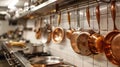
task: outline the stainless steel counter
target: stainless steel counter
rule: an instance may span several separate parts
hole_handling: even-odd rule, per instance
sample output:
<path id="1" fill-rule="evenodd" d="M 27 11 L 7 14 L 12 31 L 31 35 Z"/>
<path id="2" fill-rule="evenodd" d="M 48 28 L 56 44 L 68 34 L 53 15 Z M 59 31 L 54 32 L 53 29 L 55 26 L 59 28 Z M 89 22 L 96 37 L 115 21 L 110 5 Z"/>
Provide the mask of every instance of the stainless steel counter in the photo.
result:
<path id="1" fill-rule="evenodd" d="M 4 54 L 6 57 L 6 61 L 7 59 L 8 63 L 10 63 L 11 67 L 12 65 L 21 65 L 19 66 L 22 67 L 33 67 L 30 61 L 23 55 L 18 51 L 20 50 L 24 50 L 24 48 L 18 47 L 11 46 L 13 47 L 10 46 L 9 48 L 9 44 L 8 46 L 4 41 L 2 44 L 2 49 L 5 51 L 2 51 L 6 54 Z M 64 64 L 60 64 L 60 67 L 64 67 L 65 67 L 65 63 L 67 65 L 71 65 L 63 61 L 62 63 Z M 11 64 L 10 62 L 12 62 L 8 60 L 12 60 L 11 59 L 13 60 L 13 63 L 16 62 L 15 64 Z M 26 47 L 30 47 L 30 44 L 27 44 Z M 76 67 L 74 66 L 68 66 L 71 67 Z M 57 66 L 53 66 L 51 67 L 55 67 Z M 10 55 L 10 56 L 9 57 L 9 55 Z M 8 57 L 7 58 L 7 56 L 8 56 Z M 63 65 L 64 66 L 62 66 L 62 65 Z M 13 66 L 14 67 L 16 66 Z M 18 67 L 20 67 L 18 66 L 17 66 Z M 58 65 L 58 67 L 59 67 L 59 66 Z"/>
<path id="2" fill-rule="evenodd" d="M 5 42 L 2 43 L 2 48 L 7 51 L 8 51 L 9 54 L 13 55 L 16 60 L 19 60 L 15 62 L 18 62 L 23 65 L 20 66 L 25 67 L 33 67 L 28 60 L 24 57 L 22 56 L 24 55 L 22 55 L 17 51 L 22 50 L 25 48 L 13 47 L 9 47 L 8 44 L 7 46 Z M 7 58 L 6 56 L 6 60 L 10 59 L 11 58 Z M 4 51 L 4 53 L 5 53 L 5 52 Z M 9 64 L 9 61 L 8 62 Z"/>

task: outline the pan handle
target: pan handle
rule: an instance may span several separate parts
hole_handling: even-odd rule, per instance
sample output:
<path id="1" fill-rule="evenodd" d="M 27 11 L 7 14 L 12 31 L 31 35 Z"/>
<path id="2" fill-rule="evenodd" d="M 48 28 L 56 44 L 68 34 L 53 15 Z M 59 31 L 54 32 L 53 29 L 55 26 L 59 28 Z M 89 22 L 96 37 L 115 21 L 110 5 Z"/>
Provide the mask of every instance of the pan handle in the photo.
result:
<path id="1" fill-rule="evenodd" d="M 67 14 L 68 20 L 69 28 L 71 28 L 71 23 L 70 16 L 70 12 L 68 10 Z"/>
<path id="2" fill-rule="evenodd" d="M 96 7 L 96 17 L 98 24 L 99 32 L 98 32 L 100 35 L 100 10 L 99 6 L 100 8 L 99 3 Z"/>
<path id="3" fill-rule="evenodd" d="M 58 16 L 58 27 L 60 25 L 61 21 L 61 13 L 59 13 Z"/>
<path id="4" fill-rule="evenodd" d="M 86 9 L 86 17 L 88 22 L 89 28 L 90 26 L 90 16 L 89 5 Z"/>
<path id="5" fill-rule="evenodd" d="M 115 23 L 116 17 L 116 5 L 115 1 L 112 1 L 111 4 L 111 13 L 113 21 L 114 29 L 114 30 L 118 30 Z"/>

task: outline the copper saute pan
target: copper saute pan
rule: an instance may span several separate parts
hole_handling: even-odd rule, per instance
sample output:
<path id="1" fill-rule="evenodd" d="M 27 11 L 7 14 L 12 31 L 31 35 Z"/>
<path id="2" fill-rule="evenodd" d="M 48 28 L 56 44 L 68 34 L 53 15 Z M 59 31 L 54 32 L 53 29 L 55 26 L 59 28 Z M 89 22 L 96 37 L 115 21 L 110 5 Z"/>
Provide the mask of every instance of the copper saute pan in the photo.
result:
<path id="1" fill-rule="evenodd" d="M 111 4 L 111 13 L 113 21 L 114 29 L 113 31 L 108 33 L 105 38 L 104 41 L 104 51 L 106 56 L 108 60 L 114 64 L 119 65 L 120 65 L 120 53 L 119 55 L 120 49 L 120 33 L 117 29 L 116 24 L 115 26 L 116 12 L 116 6 L 115 1 L 112 1 Z"/>
<path id="2" fill-rule="evenodd" d="M 65 33 L 63 28 L 62 27 L 57 27 L 53 30 L 52 34 L 53 42 L 58 43 L 62 42 L 64 38 Z M 61 12 L 58 16 L 58 26 L 60 25 L 61 19 Z"/>

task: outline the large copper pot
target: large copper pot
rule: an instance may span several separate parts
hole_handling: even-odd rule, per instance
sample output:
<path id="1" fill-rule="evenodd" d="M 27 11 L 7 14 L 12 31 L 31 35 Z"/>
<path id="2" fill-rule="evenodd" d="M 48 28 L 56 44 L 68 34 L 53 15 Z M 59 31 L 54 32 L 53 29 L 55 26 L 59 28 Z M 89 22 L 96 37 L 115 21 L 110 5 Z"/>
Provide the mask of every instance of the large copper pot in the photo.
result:
<path id="1" fill-rule="evenodd" d="M 57 27 L 53 30 L 52 35 L 53 40 L 55 43 L 59 43 L 63 41 L 65 33 L 63 28 L 62 27 Z M 60 25 L 61 19 L 61 12 L 58 16 L 58 26 Z"/>
<path id="2" fill-rule="evenodd" d="M 113 31 L 108 33 L 105 38 L 104 41 L 104 51 L 106 56 L 108 60 L 114 64 L 119 65 L 120 65 L 120 53 L 119 55 L 120 49 L 120 33 L 117 29 L 116 25 L 115 25 L 116 11 L 116 6 L 115 1 L 112 1 L 111 4 L 111 13 L 113 21 L 114 26 L 114 30 Z"/>

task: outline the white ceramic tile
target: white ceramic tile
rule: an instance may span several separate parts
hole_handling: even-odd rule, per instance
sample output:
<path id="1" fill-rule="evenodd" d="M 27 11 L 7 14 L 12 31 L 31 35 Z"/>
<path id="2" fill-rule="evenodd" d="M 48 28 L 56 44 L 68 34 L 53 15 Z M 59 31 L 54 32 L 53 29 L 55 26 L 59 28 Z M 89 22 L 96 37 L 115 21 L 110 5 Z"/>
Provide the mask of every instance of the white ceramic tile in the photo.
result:
<path id="1" fill-rule="evenodd" d="M 74 51 L 71 46 L 71 44 L 69 40 L 70 39 L 65 38 L 65 40 L 61 43 L 59 44 L 53 43 L 53 40 L 49 45 L 49 50 L 52 54 L 53 55 L 58 56 L 64 59 L 64 61 L 66 61 L 77 66 L 78 67 L 117 67 L 117 66 L 113 64 L 108 61 L 107 60 L 107 59 L 104 53 L 99 54 L 94 56 L 94 58 L 93 60 L 93 56 L 82 56 L 74 52 Z M 100 19 L 101 33 L 104 36 L 106 36 L 106 34 L 113 30 L 113 22 L 111 16 L 110 7 L 110 3 L 108 6 L 109 6 L 108 9 L 108 14 L 109 12 L 108 18 L 108 22 L 107 19 L 107 5 L 105 3 L 104 5 L 100 5 L 101 14 L 100 18 L 102 19 Z M 88 23 L 86 19 L 86 13 L 85 9 L 83 9 L 79 11 L 80 17 L 80 27 L 87 29 L 89 28 L 88 25 Z M 95 11 L 95 7 L 91 8 L 90 7 L 90 11 L 91 17 L 90 19 L 91 23 L 91 28 L 95 30 L 96 31 L 98 31 L 98 25 L 96 20 Z M 60 26 L 64 28 L 64 29 L 68 29 L 69 27 L 67 18 L 67 14 L 65 13 L 63 13 L 61 19 L 62 19 L 61 22 Z M 119 24 L 120 18 L 119 20 L 120 16 L 120 7 L 117 7 L 117 12 L 116 16 L 117 14 L 116 23 L 117 26 L 120 30 L 120 22 Z M 77 26 L 76 21 L 75 12 L 71 12 L 71 23 L 73 26 L 71 27 L 74 27 L 74 25 Z M 28 34 L 30 33 L 25 33 L 30 35 L 27 37 L 27 38 L 34 42 L 36 42 L 38 41 L 34 39 L 36 38 L 30 39 L 29 37 L 33 37 L 34 35 L 34 33 Z M 57 14 L 53 20 L 54 22 L 54 26 L 57 26 Z"/>

